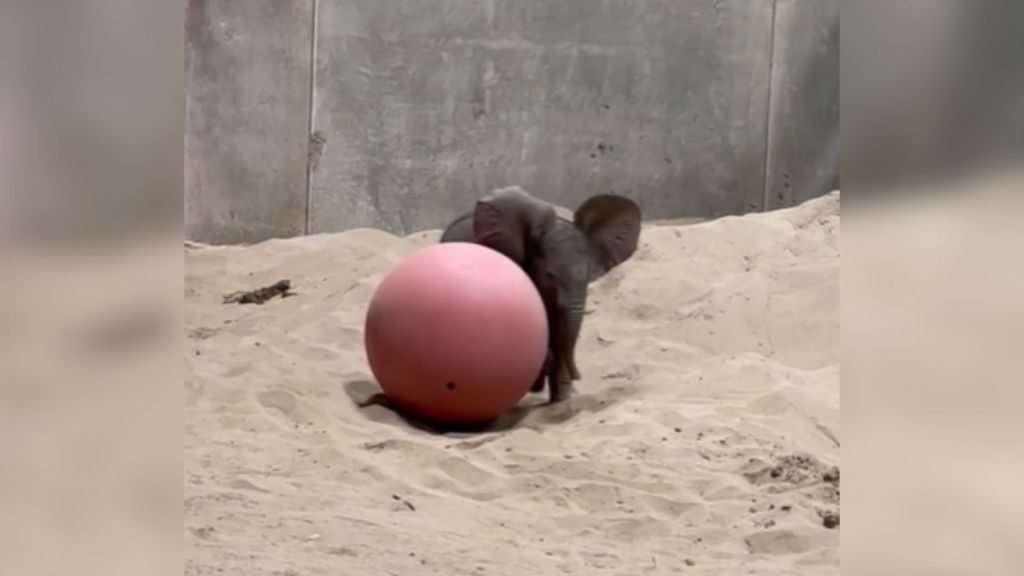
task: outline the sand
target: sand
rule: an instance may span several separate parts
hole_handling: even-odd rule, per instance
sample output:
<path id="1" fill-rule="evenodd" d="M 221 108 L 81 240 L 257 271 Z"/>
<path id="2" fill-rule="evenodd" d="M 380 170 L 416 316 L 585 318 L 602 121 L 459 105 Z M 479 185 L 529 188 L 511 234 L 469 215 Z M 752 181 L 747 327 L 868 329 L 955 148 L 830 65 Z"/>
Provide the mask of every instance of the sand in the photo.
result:
<path id="1" fill-rule="evenodd" d="M 365 307 L 379 279 L 401 257 L 438 239 L 439 230 L 399 238 L 374 229 L 273 241 L 246 247 L 186 246 L 185 535 L 186 575 L 440 575 L 839 574 L 839 193 L 791 209 L 690 224 L 646 224 L 635 257 L 594 284 L 576 358 L 583 377 L 571 401 L 547 407 L 545 394 L 526 397 L 518 420 L 487 432 L 438 434 L 413 427 L 383 406 L 358 407 L 376 389 L 361 346 Z M 223 304 L 225 294 L 272 284 L 287 278 L 295 295 L 257 305 Z"/>

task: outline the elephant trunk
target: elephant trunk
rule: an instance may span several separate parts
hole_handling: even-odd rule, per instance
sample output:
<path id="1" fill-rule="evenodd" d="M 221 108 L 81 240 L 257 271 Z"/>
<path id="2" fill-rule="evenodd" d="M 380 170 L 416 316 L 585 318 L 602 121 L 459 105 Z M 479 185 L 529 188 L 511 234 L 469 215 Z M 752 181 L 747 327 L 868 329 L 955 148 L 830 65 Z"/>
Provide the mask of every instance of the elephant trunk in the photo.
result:
<path id="1" fill-rule="evenodd" d="M 559 344 L 561 358 L 570 379 L 575 381 L 581 378 L 575 363 L 575 348 L 581 330 L 585 307 L 585 296 L 570 301 L 563 311 L 564 317 L 564 330 L 559 330 L 559 335 L 562 340 Z"/>

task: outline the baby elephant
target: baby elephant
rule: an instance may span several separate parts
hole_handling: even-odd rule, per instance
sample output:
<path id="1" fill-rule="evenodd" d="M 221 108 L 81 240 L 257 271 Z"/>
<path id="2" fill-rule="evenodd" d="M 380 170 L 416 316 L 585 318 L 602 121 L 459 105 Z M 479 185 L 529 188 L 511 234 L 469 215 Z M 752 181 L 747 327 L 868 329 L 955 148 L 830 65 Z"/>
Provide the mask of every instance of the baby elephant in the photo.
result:
<path id="1" fill-rule="evenodd" d="M 589 284 L 629 258 L 636 249 L 641 226 L 641 213 L 636 203 L 624 197 L 606 194 L 592 196 L 576 209 L 573 221 L 557 217 L 553 207 L 516 187 L 497 190 L 478 201 L 473 212 L 463 215 L 451 223 L 442 235 L 441 242 L 475 242 L 501 252 L 519 264 L 536 285 L 546 308 L 549 330 L 549 349 L 545 366 L 531 389 L 535 392 L 543 391 L 545 375 L 548 380 L 550 401 L 555 404 L 568 396 L 572 381 L 581 378 L 574 359 L 575 346 L 580 332 Z"/>

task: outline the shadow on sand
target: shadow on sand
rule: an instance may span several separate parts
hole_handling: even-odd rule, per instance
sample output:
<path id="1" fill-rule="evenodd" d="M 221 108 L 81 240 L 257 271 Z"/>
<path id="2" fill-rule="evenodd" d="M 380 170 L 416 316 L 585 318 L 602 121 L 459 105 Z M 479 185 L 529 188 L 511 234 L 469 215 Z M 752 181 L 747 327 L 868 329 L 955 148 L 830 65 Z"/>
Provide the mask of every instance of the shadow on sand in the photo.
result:
<path id="1" fill-rule="evenodd" d="M 464 434 L 474 434 L 502 432 L 521 427 L 539 429 L 570 420 L 584 408 L 574 398 L 557 404 L 548 404 L 546 394 L 530 394 L 516 406 L 491 421 L 473 425 L 460 425 L 433 421 L 407 411 L 391 403 L 375 382 L 368 380 L 352 380 L 344 383 L 346 394 L 367 418 L 377 422 L 396 425 L 404 425 L 429 434 L 441 435 L 453 433 Z"/>

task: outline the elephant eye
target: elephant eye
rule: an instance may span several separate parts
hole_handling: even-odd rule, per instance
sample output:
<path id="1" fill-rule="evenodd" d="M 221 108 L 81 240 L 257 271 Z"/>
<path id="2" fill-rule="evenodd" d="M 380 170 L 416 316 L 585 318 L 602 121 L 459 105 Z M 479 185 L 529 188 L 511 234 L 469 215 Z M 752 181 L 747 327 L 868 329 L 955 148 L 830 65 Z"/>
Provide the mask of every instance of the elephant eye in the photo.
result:
<path id="1" fill-rule="evenodd" d="M 555 290 L 557 285 L 557 280 L 555 274 L 549 270 L 541 270 L 535 279 L 538 288 L 543 293 L 549 293 Z"/>

